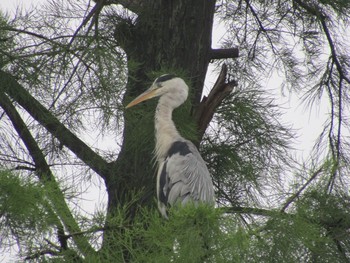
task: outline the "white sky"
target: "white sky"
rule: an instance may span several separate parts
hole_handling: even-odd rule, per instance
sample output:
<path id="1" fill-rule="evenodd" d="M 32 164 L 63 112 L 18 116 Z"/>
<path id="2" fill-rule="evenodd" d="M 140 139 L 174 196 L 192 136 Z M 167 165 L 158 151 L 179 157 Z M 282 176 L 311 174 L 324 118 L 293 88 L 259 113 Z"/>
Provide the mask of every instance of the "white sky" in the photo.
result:
<path id="1" fill-rule="evenodd" d="M 282 80 L 277 77 L 272 77 L 266 85 L 266 89 L 275 96 L 275 102 L 282 107 L 284 114 L 282 117 L 281 122 L 290 126 L 297 131 L 297 135 L 298 137 L 292 146 L 296 149 L 295 154 L 300 160 L 307 158 L 317 137 L 320 133 L 325 120 L 327 116 L 327 108 L 328 106 L 326 102 L 317 109 L 312 111 L 306 110 L 304 106 L 300 104 L 300 99 L 294 94 L 287 94 L 283 97 L 280 87 Z M 102 203 L 106 202 L 106 198 L 105 194 L 101 194 L 101 189 L 95 188 L 86 189 L 89 184 L 81 186 L 83 192 L 85 192 L 82 198 L 85 200 L 84 210 L 91 213 Z M 15 9 L 18 5 L 23 5 L 25 9 L 30 6 L 37 5 L 45 0 L 0 0 L 0 10 L 6 10 L 13 16 Z M 93 145 L 98 148 L 105 146 L 110 147 L 111 144 L 116 144 L 116 142 L 112 142 L 106 138 L 96 137 L 98 134 L 91 134 L 91 136 L 86 137 L 85 140 L 91 145 Z M 222 26 L 216 23 L 214 25 L 213 42 L 213 48 L 218 48 L 220 40 L 223 38 L 224 32 Z M 207 78 L 206 85 L 208 91 L 214 84 L 216 75 L 212 75 Z M 12 262 L 11 255 L 0 255 L 0 262 Z M 209 70 L 213 70 L 212 65 Z M 94 184 L 98 184 L 97 180 Z"/>
<path id="2" fill-rule="evenodd" d="M 316 139 L 322 130 L 322 127 L 326 119 L 328 110 L 328 106 L 326 101 L 317 107 L 313 107 L 311 111 L 305 107 L 305 105 L 301 104 L 301 99 L 297 94 L 289 93 L 287 90 L 282 92 L 281 87 L 283 79 L 274 74 L 266 84 L 266 89 L 268 93 L 273 95 L 276 104 L 280 105 L 280 109 L 283 114 L 282 118 L 280 119 L 281 123 L 285 124 L 289 127 L 290 126 L 295 130 L 297 138 L 292 146 L 296 149 L 295 154 L 300 160 L 308 158 Z M 220 42 L 225 36 L 223 26 L 218 23 L 214 23 L 212 41 L 212 48 L 220 48 Z M 211 79 L 209 76 L 210 81 L 207 81 L 206 85 L 210 89 L 213 85 L 215 81 L 215 75 Z M 214 67 L 210 66 L 209 70 Z"/>

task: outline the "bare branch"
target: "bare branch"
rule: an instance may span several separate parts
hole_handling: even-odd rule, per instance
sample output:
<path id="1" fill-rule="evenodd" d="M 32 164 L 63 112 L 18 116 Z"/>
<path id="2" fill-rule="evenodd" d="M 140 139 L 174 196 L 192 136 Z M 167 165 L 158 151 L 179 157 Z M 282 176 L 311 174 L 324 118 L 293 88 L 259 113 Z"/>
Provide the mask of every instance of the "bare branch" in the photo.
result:
<path id="1" fill-rule="evenodd" d="M 314 173 L 300 189 L 287 199 L 287 200 L 283 206 L 281 210 L 281 212 L 284 212 L 291 203 L 294 202 L 295 199 L 299 197 L 302 192 L 322 171 L 323 169 L 323 167 L 321 167 L 315 172 Z"/>
<path id="2" fill-rule="evenodd" d="M 20 165 L 17 166 L 13 169 L 11 170 L 23 170 L 32 171 L 36 171 L 36 168 L 26 166 Z"/>
<path id="3" fill-rule="evenodd" d="M 223 211 L 221 212 L 228 213 L 243 214 L 247 214 L 263 216 L 272 217 L 278 215 L 288 215 L 282 211 L 278 211 L 265 209 L 259 208 L 245 207 L 237 206 L 235 207 L 226 207 L 218 208 Z"/>
<path id="4" fill-rule="evenodd" d="M 195 113 L 195 117 L 197 121 L 197 125 L 199 129 L 199 137 L 199 142 L 206 130 L 217 108 L 226 97 L 230 94 L 233 89 L 237 84 L 235 81 L 227 82 L 226 83 L 227 68 L 226 64 L 223 64 L 221 71 L 213 87 L 208 96 L 203 98 L 198 107 Z"/>
<path id="5" fill-rule="evenodd" d="M 25 257 L 24 261 L 25 260 L 32 260 L 37 259 L 41 256 L 47 255 L 56 256 L 60 254 L 60 252 L 58 251 L 53 250 L 49 249 L 44 249 L 46 250 L 42 250 L 35 253 L 29 256 Z"/>
<path id="6" fill-rule="evenodd" d="M 237 48 L 230 48 L 226 49 L 211 49 L 210 54 L 210 59 L 217 59 L 234 58 L 238 58 L 239 56 L 239 49 Z"/>

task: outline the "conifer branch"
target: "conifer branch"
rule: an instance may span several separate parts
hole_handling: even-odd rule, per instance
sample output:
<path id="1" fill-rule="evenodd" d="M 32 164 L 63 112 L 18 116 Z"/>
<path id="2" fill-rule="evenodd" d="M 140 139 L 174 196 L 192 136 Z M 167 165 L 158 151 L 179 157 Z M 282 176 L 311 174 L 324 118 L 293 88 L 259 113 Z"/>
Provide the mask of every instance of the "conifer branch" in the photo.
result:
<path id="1" fill-rule="evenodd" d="M 13 125 L 29 152 L 34 162 L 37 173 L 41 183 L 45 186 L 49 187 L 53 190 L 48 191 L 48 195 L 55 212 L 62 221 L 67 229 L 72 232 L 81 231 L 78 225 L 70 211 L 68 206 L 65 201 L 62 193 L 49 167 L 41 150 L 14 106 L 9 99 L 4 93 L 0 93 L 0 105 L 8 116 Z M 96 253 L 85 237 L 76 237 L 74 240 L 80 252 L 86 256 Z M 63 229 L 63 227 L 60 223 L 59 219 L 56 219 L 57 224 L 59 229 Z"/>
<path id="2" fill-rule="evenodd" d="M 328 192 L 332 191 L 337 169 L 338 169 L 341 152 L 341 137 L 343 118 L 343 84 L 344 80 L 347 84 L 350 84 L 350 78 L 347 77 L 346 70 L 341 63 L 339 59 L 340 57 L 337 51 L 335 43 L 328 25 L 327 23 L 328 17 L 324 10 L 315 4 L 308 3 L 304 1 L 296 0 L 294 1 L 303 9 L 310 14 L 316 17 L 320 21 L 321 28 L 324 33 L 327 40 L 330 51 L 331 68 L 332 70 L 334 65 L 339 75 L 337 100 L 338 102 L 338 111 L 337 115 L 338 121 L 337 134 L 336 139 L 334 144 L 333 140 L 334 140 L 332 135 L 333 131 L 334 123 L 334 118 L 336 117 L 335 110 L 335 102 L 333 98 L 332 89 L 329 82 L 327 83 L 328 93 L 330 98 L 331 104 L 331 123 L 329 133 L 329 142 L 333 157 L 335 161 L 334 170 L 330 177 L 329 181 L 327 185 Z M 330 70 L 329 77 L 331 80 L 331 71 Z"/>
<path id="3" fill-rule="evenodd" d="M 95 152 L 61 123 L 53 114 L 42 105 L 25 89 L 9 74 L 3 71 L 0 71 L 0 91 L 1 93 L 5 92 L 30 114 L 31 116 L 43 126 L 65 146 L 71 150 L 74 154 L 104 179 L 108 176 L 109 170 L 109 164 L 99 155 Z"/>

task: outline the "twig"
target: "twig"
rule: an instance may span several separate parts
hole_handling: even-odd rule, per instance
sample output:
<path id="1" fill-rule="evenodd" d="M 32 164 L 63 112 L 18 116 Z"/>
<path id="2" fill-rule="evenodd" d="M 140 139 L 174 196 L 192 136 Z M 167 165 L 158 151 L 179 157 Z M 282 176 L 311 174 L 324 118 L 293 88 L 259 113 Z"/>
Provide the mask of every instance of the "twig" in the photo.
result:
<path id="1" fill-rule="evenodd" d="M 48 249 L 44 249 L 46 250 L 39 251 L 35 253 L 32 255 L 25 257 L 24 261 L 25 260 L 31 260 L 39 258 L 41 256 L 45 255 L 49 255 L 56 256 L 60 254 L 60 253 L 61 252 Z"/>
<path id="2" fill-rule="evenodd" d="M 286 203 L 285 203 L 280 211 L 283 212 L 287 209 L 287 208 L 295 199 L 299 197 L 302 192 L 322 171 L 323 169 L 323 167 L 322 167 L 318 169 L 300 189 L 287 199 Z"/>
<path id="3" fill-rule="evenodd" d="M 282 211 L 271 210 L 259 208 L 245 207 L 237 206 L 235 207 L 227 207 L 217 208 L 223 211 L 221 212 L 228 213 L 247 214 L 251 214 L 255 215 L 264 216 L 270 217 L 278 215 L 288 215 Z"/>

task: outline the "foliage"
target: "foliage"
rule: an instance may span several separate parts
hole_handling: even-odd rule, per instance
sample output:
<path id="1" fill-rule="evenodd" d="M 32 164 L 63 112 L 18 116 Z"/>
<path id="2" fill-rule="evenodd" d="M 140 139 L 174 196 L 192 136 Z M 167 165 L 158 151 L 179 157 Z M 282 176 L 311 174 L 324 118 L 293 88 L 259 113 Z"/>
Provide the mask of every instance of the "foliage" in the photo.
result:
<path id="1" fill-rule="evenodd" d="M 283 77 L 283 88 L 297 93 L 304 103 L 311 108 L 316 108 L 327 101 L 329 105 L 328 118 L 323 131 L 316 144 L 315 151 L 311 158 L 321 166 L 325 159 L 318 157 L 328 153 L 334 161 L 333 166 L 333 172 L 328 174 L 328 190 L 332 191 L 334 184 L 341 188 L 348 184 L 343 184 L 345 179 L 341 174 L 348 173 L 347 166 L 342 163 L 347 162 L 349 152 L 347 138 L 349 133 L 348 126 L 348 107 L 349 103 L 346 88 L 350 83 L 349 76 L 344 72 L 348 72 L 349 48 L 348 41 L 349 35 L 343 31 L 349 23 L 348 16 L 343 12 L 350 6 L 343 1 L 277 1 L 268 3 L 259 1 L 222 1 L 219 10 L 219 16 L 226 25 L 228 29 L 225 46 L 239 46 L 240 58 L 229 62 L 232 70 L 231 74 L 239 79 L 243 86 L 258 86 L 276 72 Z"/>
<path id="2" fill-rule="evenodd" d="M 183 77 L 188 84 L 205 82 L 192 73 L 176 66 L 190 54 L 199 54 L 198 60 L 208 56 L 208 61 L 220 67 L 224 60 L 210 61 L 210 55 L 199 50 L 185 50 L 172 60 L 169 56 L 181 42 L 191 38 L 182 33 L 199 21 L 178 13 L 177 9 L 187 5 L 181 0 L 173 1 L 175 8 L 158 9 L 153 7 L 163 1 L 62 1 L 47 1 L 40 9 L 18 12 L 13 19 L 0 13 L 0 218 L 2 250 L 10 250 L 16 243 L 19 257 L 40 262 L 254 262 L 348 262 L 350 253 L 349 176 L 350 145 L 349 141 L 349 34 L 344 30 L 348 27 L 350 7 L 348 1 L 299 1 L 234 1 L 224 0 L 216 1 L 215 14 L 227 31 L 221 44 L 224 49 L 238 46 L 240 57 L 224 59 L 229 71 L 223 84 L 238 83 L 216 109 L 199 147 L 213 178 L 217 199 L 216 209 L 201 206 L 170 209 L 169 221 L 161 218 L 155 208 L 153 176 L 155 167 L 151 154 L 154 146 L 153 121 L 155 101 L 146 103 L 130 111 L 124 111 L 123 105 L 146 88 L 156 76 L 170 72 Z M 328 105 L 328 118 L 308 159 L 299 165 L 292 154 L 294 134 L 290 126 L 282 122 L 281 105 L 276 104 L 271 93 L 266 90 L 266 83 L 277 74 L 283 79 L 282 92 L 298 95 L 303 103 L 312 109 L 322 102 Z M 204 88 L 193 85 L 189 100 L 174 112 L 174 120 L 181 134 L 188 139 L 196 141 L 198 134 L 195 111 L 201 105 L 198 96 Z M 86 185 L 109 197 L 106 204 L 89 213 L 80 207 L 82 198 L 96 199 L 83 193 Z M 184 31 L 168 30 L 177 22 L 176 18 L 186 18 L 179 28 Z M 170 17 L 166 22 L 155 24 L 164 13 Z M 135 54 L 144 54 L 145 61 L 135 60 Z M 105 141 L 108 146 L 102 148 L 100 141 Z M 167 46 L 170 38 L 177 41 Z"/>
<path id="3" fill-rule="evenodd" d="M 217 111 L 213 121 L 213 131 L 208 134 L 203 143 L 202 149 L 205 158 L 210 165 L 211 173 L 217 186 L 220 191 L 217 193 L 218 203 L 222 197 L 222 203 L 229 202 L 233 205 L 244 202 L 248 202 L 257 203 L 257 194 L 248 190 L 252 187 L 258 189 L 262 189 L 267 180 L 271 180 L 271 183 L 278 181 L 281 171 L 287 169 L 287 164 L 293 167 L 293 162 L 288 154 L 289 143 L 293 136 L 290 130 L 282 126 L 278 121 L 279 113 L 276 106 L 260 90 L 251 88 L 244 88 L 242 87 L 235 90 L 222 104 Z M 269 174 L 270 178 L 264 176 L 265 172 Z"/>
<path id="4" fill-rule="evenodd" d="M 12 173 L 8 171 L 0 171 L 0 223 L 2 242 L 11 242 L 15 241 L 25 247 L 31 247 L 30 243 L 42 242 L 42 237 L 49 232 L 54 220 L 53 216 L 48 208 L 49 207 L 44 193 L 45 190 L 36 183 L 31 181 L 27 178 L 22 178 L 17 174 Z M 1 244 L 4 250 L 10 244 Z M 40 237 L 37 233 L 41 233 Z"/>
<path id="5" fill-rule="evenodd" d="M 248 228 L 242 225 L 238 214 L 234 215 L 223 214 L 219 210 L 204 206 L 194 207 L 190 205 L 182 209 L 171 209 L 169 220 L 164 220 L 156 210 L 143 209 L 141 213 L 137 215 L 132 226 L 128 223 L 126 207 L 120 209 L 109 223 L 109 227 L 103 231 L 118 230 L 119 234 L 113 236 L 114 247 L 103 251 L 99 256 L 91 255 L 86 258 L 86 262 L 117 262 L 125 260 L 125 251 L 129 253 L 132 262 L 166 262 L 170 259 L 174 262 L 274 262 L 344 262 L 344 256 L 337 248 L 336 237 L 346 251 L 348 247 L 343 243 L 347 239 L 342 227 L 350 222 L 348 216 L 330 232 L 323 220 L 319 220 L 318 209 L 305 205 L 314 199 L 312 192 L 298 203 L 297 213 L 290 215 L 281 213 L 267 220 L 265 224 L 260 226 L 253 224 Z M 62 251 L 59 257 L 44 257 L 42 262 L 71 262 L 73 256 L 67 251 Z M 84 234 L 101 231 L 102 221 L 97 218 L 90 223 L 97 224 Z M 334 195 L 332 198 L 337 199 Z"/>

